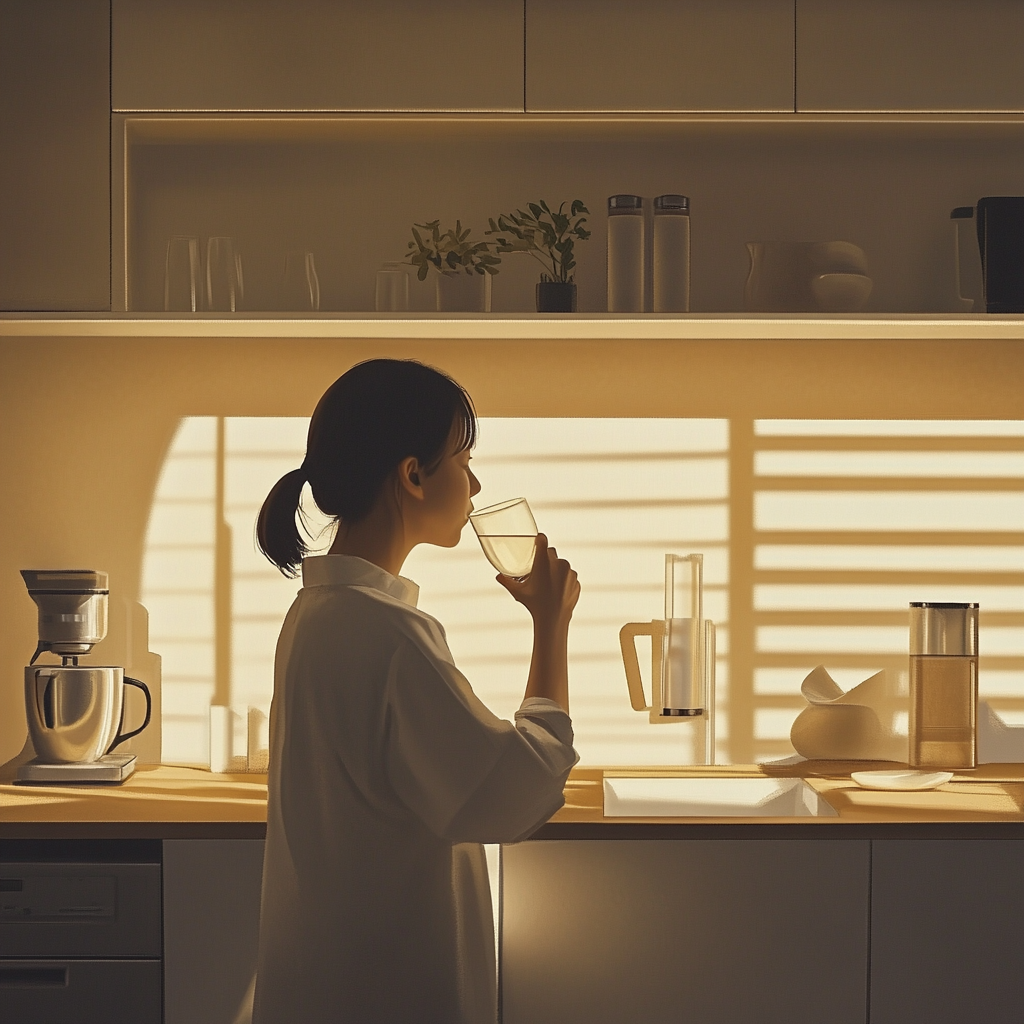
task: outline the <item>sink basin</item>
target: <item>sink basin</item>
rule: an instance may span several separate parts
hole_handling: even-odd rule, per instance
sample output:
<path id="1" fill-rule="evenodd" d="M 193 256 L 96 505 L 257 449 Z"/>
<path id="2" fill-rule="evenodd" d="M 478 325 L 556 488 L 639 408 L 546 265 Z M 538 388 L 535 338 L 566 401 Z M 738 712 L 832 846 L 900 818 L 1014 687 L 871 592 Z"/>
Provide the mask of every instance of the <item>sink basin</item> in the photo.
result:
<path id="1" fill-rule="evenodd" d="M 605 776 L 604 781 L 604 815 L 610 817 L 837 817 L 839 813 L 802 779 L 701 777 L 627 777 Z"/>

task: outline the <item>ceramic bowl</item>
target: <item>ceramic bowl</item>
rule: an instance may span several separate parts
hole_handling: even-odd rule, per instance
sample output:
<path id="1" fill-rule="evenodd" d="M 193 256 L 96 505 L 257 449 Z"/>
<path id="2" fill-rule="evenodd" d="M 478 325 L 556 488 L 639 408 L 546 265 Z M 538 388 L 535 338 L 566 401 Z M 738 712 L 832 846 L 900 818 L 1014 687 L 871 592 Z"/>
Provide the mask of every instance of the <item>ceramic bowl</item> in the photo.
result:
<path id="1" fill-rule="evenodd" d="M 856 312 L 862 309 L 870 295 L 873 287 L 873 280 L 866 275 L 849 273 L 826 273 L 815 276 L 811 282 L 811 287 L 819 308 L 826 312 Z"/>

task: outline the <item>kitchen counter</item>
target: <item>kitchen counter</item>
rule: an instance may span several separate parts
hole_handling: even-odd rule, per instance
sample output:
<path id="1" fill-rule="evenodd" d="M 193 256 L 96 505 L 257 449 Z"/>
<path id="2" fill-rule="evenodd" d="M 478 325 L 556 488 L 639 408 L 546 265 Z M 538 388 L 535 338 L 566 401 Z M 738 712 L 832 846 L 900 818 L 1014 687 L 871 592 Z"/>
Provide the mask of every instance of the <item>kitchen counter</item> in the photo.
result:
<path id="1" fill-rule="evenodd" d="M 621 768 L 579 767 L 572 771 L 565 790 L 566 804 L 532 838 L 549 839 L 715 837 L 970 838 L 1024 838 L 1024 764 L 990 764 L 955 774 L 951 782 L 934 791 L 902 793 L 861 789 L 848 778 L 851 771 L 887 766 L 880 763 L 806 761 L 790 765 L 685 766 L 676 768 Z M 126 783 L 118 786 L 14 786 L 14 768 L 0 769 L 0 838 L 263 838 L 266 818 L 266 776 L 250 774 L 218 774 L 195 768 L 142 765 Z M 606 818 L 603 814 L 603 772 L 615 774 L 803 778 L 839 813 L 837 818 Z"/>

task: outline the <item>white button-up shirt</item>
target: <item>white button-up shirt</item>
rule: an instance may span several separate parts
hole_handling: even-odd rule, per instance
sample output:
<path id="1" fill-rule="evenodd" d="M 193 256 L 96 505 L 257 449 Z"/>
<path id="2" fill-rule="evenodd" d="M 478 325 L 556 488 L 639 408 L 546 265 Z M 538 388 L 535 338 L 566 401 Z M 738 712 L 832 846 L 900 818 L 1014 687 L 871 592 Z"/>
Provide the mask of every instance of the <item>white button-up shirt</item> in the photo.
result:
<path id="1" fill-rule="evenodd" d="M 493 924 L 482 843 L 512 842 L 525 838 L 562 805 L 564 781 L 577 758 L 570 719 L 556 702 L 538 698 L 525 699 L 513 723 L 497 718 L 482 704 L 453 662 L 441 624 L 416 608 L 417 586 L 357 557 L 327 554 L 303 562 L 303 585 L 285 620 L 278 644 L 272 712 L 268 812 L 254 1024 L 492 1024 L 495 1018 Z"/>

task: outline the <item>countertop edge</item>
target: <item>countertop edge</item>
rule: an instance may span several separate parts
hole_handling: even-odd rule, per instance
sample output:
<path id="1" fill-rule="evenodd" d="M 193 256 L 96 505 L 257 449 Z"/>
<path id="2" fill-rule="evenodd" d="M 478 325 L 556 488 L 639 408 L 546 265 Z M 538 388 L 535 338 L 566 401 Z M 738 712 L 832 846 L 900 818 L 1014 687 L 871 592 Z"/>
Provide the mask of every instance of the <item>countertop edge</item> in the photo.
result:
<path id="1" fill-rule="evenodd" d="M 215 822 L 114 822 L 104 821 L 56 822 L 0 821 L 0 840 L 25 839 L 132 839 L 264 839 L 266 834 L 266 822 L 225 821 Z"/>
<path id="2" fill-rule="evenodd" d="M 901 839 L 1024 840 L 1024 821 L 949 821 L 871 822 L 830 819 L 826 821 L 721 821 L 639 822 L 547 822 L 524 841 L 714 840 L 718 839 L 741 840 L 868 840 Z M 138 840 L 265 839 L 266 824 L 257 822 L 0 822 L 0 840 L 30 839 L 37 840 Z"/>

